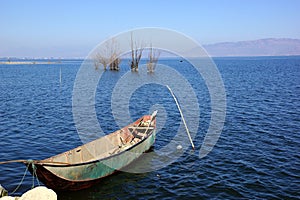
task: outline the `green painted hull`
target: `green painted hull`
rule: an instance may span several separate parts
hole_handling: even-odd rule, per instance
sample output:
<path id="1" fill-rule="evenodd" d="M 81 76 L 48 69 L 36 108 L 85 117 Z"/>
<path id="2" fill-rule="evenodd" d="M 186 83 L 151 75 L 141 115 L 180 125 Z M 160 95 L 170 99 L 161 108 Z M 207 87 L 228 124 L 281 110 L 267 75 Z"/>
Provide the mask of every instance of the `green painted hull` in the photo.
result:
<path id="1" fill-rule="evenodd" d="M 128 150 L 107 158 L 97 161 L 89 163 L 72 166 L 67 167 L 49 166 L 43 166 L 49 171 L 50 171 L 57 176 L 67 180 L 74 181 L 84 181 L 102 178 L 111 174 L 116 170 L 120 170 L 122 168 L 126 166 L 136 159 L 142 155 L 142 153 L 150 149 L 153 144 L 155 140 L 155 130 L 154 133 L 141 143 L 134 146 Z"/>
<path id="2" fill-rule="evenodd" d="M 148 151 L 155 141 L 156 135 L 155 125 L 149 132 L 146 137 L 142 139 L 137 143 L 126 148 L 117 153 L 111 155 L 100 159 L 85 162 L 81 162 L 70 164 L 63 164 L 39 162 L 34 163 L 35 168 L 33 169 L 32 165 L 29 165 L 29 169 L 33 174 L 34 169 L 38 177 L 46 186 L 55 190 L 80 190 L 91 186 L 98 182 L 103 178 L 110 175 L 128 165 L 141 156 L 144 152 Z"/>

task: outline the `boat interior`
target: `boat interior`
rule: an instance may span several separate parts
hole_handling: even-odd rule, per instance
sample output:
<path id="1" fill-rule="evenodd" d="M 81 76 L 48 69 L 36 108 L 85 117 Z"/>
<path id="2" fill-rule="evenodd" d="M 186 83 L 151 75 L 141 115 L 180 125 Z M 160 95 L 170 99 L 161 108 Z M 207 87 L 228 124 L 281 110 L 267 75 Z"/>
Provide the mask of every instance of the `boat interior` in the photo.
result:
<path id="1" fill-rule="evenodd" d="M 49 158 L 41 161 L 44 163 L 48 163 L 51 164 L 55 163 L 61 165 L 65 164 L 66 165 L 84 163 L 102 159 L 119 153 L 142 141 L 144 139 L 148 137 L 148 135 L 152 133 L 155 128 L 156 124 L 156 120 L 149 115 L 146 115 L 139 119 L 133 123 L 117 131 L 88 143 L 73 149 Z"/>

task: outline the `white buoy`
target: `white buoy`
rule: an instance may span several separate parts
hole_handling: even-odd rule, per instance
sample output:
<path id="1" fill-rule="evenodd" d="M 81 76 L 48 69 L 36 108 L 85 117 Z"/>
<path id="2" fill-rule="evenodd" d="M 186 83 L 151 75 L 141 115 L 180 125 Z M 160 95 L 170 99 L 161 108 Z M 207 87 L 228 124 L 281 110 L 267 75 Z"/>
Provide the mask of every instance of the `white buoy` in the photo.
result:
<path id="1" fill-rule="evenodd" d="M 180 146 L 179 144 L 177 147 L 177 150 L 181 150 L 182 148 L 181 144 Z"/>

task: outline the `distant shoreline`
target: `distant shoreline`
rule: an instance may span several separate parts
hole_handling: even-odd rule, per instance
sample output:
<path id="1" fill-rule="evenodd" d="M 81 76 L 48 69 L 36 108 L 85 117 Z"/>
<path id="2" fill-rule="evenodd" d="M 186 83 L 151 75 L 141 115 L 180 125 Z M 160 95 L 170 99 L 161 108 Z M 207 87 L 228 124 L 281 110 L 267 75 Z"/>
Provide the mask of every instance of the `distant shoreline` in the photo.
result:
<path id="1" fill-rule="evenodd" d="M 0 64 L 4 65 L 8 65 L 23 64 L 21 65 L 25 64 L 29 64 L 27 65 L 32 64 L 53 64 L 58 63 L 60 62 L 46 61 L 6 61 L 4 62 L 0 62 Z"/>
<path id="2" fill-rule="evenodd" d="M 16 58 L 12 61 L 8 61 L 5 59 L 4 61 L 4 58 L 0 58 L 0 65 L 43 65 L 60 64 L 64 64 L 62 63 L 77 61 L 84 62 L 84 59 L 76 59 L 78 58 L 72 59 L 73 58 L 64 59 L 56 60 L 58 59 L 46 60 L 41 59 L 31 60 L 23 60 Z M 271 59 L 284 58 L 295 58 L 299 59 L 300 55 L 291 55 L 271 56 L 263 55 L 261 56 L 208 56 L 212 59 L 239 59 L 262 59 L 267 58 Z M 178 59 L 180 60 L 183 58 L 179 57 L 162 57 L 158 59 L 161 60 L 170 60 L 168 59 L 174 60 Z M 186 58 L 187 59 L 201 59 L 201 57 L 195 57 L 191 56 Z M 124 60 L 130 59 L 128 58 L 124 58 Z M 142 60 L 148 59 L 146 58 L 142 58 Z M 205 57 L 203 58 L 207 58 L 209 57 Z"/>

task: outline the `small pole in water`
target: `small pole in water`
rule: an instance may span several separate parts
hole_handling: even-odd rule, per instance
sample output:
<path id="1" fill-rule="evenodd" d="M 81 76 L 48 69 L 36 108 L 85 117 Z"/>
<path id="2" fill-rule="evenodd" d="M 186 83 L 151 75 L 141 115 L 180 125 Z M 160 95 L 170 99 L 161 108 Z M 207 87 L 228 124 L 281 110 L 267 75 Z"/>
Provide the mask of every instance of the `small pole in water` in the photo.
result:
<path id="1" fill-rule="evenodd" d="M 193 150 L 195 150 L 195 146 L 194 145 L 191 137 L 186 123 L 182 112 L 178 102 L 174 94 L 171 89 L 167 84 L 166 86 L 169 90 L 174 99 L 179 111 L 181 116 L 186 129 L 186 131 L 187 133 L 192 146 Z"/>
<path id="2" fill-rule="evenodd" d="M 61 66 L 60 68 L 60 72 L 59 77 L 60 85 L 61 87 L 62 79 L 62 75 Z"/>

